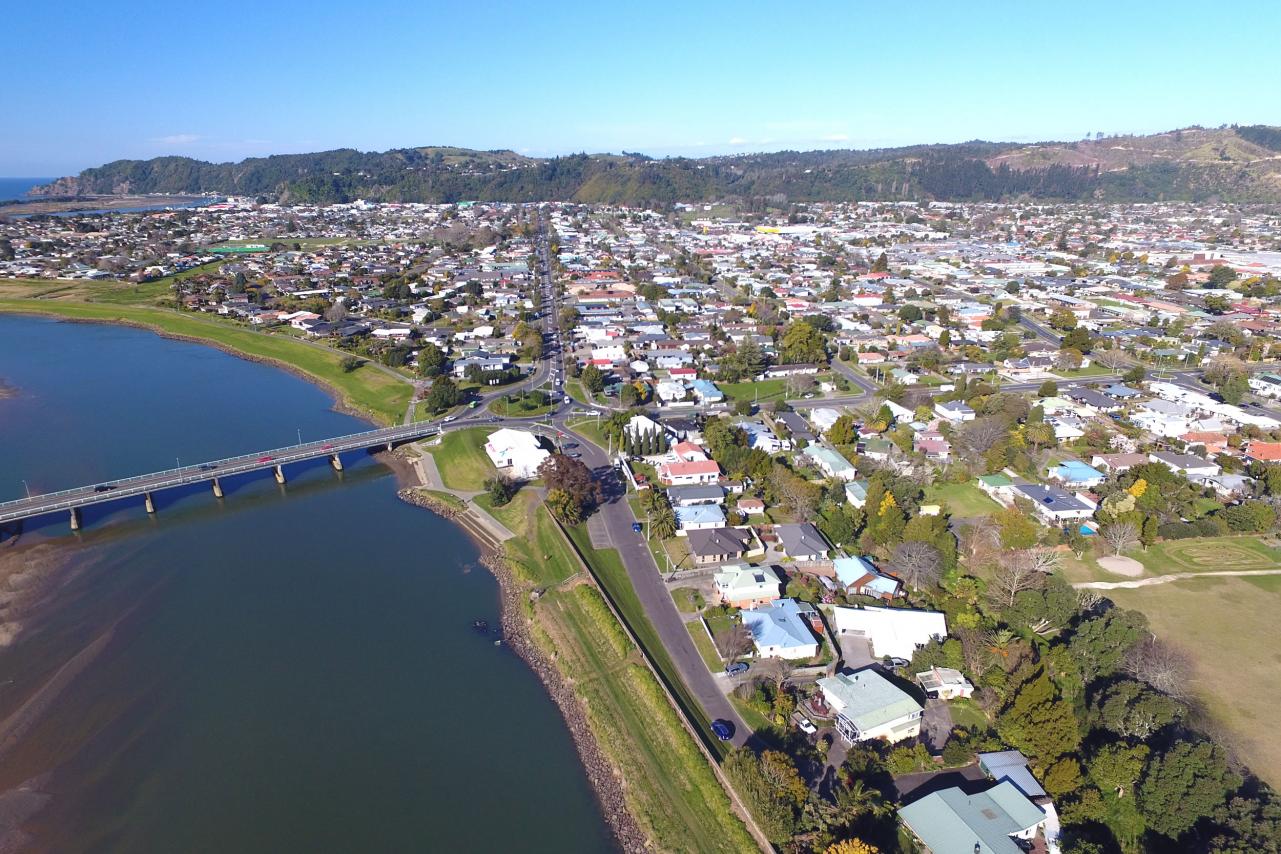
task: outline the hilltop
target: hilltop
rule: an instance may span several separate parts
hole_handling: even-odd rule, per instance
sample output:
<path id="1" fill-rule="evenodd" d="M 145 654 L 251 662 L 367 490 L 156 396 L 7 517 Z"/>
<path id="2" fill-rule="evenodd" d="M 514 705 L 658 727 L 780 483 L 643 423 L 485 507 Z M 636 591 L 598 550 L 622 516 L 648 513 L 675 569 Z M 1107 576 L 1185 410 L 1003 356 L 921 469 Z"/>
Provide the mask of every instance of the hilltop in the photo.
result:
<path id="1" fill-rule="evenodd" d="M 481 151 L 452 147 L 422 147 L 367 153 L 351 149 L 246 159 L 238 163 L 215 164 L 183 157 L 114 161 L 34 190 L 38 194 L 201 193 L 252 195 L 294 202 L 343 202 L 361 198 L 386 201 L 571 201 L 644 205 L 731 198 L 767 201 L 938 200 L 1157 201 L 1166 200 L 1260 202 L 1281 202 L 1281 128 L 1257 125 L 1214 129 L 1192 127 L 1159 134 L 1026 144 L 979 141 L 866 150 L 834 150 L 659 159 L 628 153 L 532 158 L 507 150 Z"/>

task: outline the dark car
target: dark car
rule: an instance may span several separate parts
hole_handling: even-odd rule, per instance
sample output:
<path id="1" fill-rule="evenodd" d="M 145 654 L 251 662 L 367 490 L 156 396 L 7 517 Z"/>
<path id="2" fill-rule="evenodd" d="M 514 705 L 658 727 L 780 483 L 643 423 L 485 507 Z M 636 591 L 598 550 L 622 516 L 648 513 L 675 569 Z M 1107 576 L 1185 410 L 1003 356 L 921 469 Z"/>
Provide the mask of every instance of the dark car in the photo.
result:
<path id="1" fill-rule="evenodd" d="M 104 484 L 95 486 L 93 490 L 96 493 L 101 493 L 109 491 L 114 489 L 117 487 L 114 485 Z"/>
<path id="2" fill-rule="evenodd" d="M 725 672 L 730 675 L 737 675 L 748 671 L 750 667 L 749 662 L 737 662 L 729 664 L 725 668 Z"/>
<path id="3" fill-rule="evenodd" d="M 208 471 L 213 470 L 217 468 L 217 464 L 202 464 L 198 467 L 200 471 Z"/>
<path id="4" fill-rule="evenodd" d="M 734 731 L 734 725 L 728 721 L 721 719 L 717 719 L 711 722 L 710 727 L 714 735 L 721 741 L 728 741 L 733 737 Z"/>

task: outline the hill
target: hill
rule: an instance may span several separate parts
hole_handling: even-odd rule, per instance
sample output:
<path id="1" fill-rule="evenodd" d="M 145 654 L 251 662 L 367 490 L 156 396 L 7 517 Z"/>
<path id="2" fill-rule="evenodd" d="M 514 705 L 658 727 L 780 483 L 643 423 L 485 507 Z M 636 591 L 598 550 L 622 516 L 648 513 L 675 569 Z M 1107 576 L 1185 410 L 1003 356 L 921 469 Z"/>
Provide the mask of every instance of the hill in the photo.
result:
<path id="1" fill-rule="evenodd" d="M 247 159 L 238 163 L 214 164 L 183 157 L 115 161 L 32 191 L 52 195 L 135 193 L 213 193 L 261 196 L 292 202 L 344 202 L 359 198 L 388 201 L 573 201 L 643 205 L 736 198 L 748 202 L 891 200 L 1202 201 L 1281 202 L 1281 128 L 1258 125 L 1215 129 L 1192 127 L 1160 134 L 1026 145 L 985 141 L 866 150 L 795 151 L 702 158 L 652 158 L 635 154 L 530 158 L 506 150 L 484 151 L 447 147 L 425 147 L 366 153 L 351 149 Z"/>

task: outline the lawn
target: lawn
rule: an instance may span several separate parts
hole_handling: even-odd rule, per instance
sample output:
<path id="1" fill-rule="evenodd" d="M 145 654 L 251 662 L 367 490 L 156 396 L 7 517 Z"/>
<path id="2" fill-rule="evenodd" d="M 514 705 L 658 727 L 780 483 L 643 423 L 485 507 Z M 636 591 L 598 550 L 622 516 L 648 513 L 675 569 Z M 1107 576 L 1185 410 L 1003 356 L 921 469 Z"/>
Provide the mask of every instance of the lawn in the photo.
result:
<path id="1" fill-rule="evenodd" d="M 1276 636 L 1276 615 L 1281 606 L 1281 586 L 1272 576 L 1249 579 L 1233 577 L 1203 577 L 1142 588 L 1107 591 L 1105 595 L 1121 606 L 1145 612 L 1156 635 L 1183 650 L 1193 661 L 1194 673 L 1191 688 L 1229 741 L 1253 772 L 1274 786 L 1281 785 L 1281 739 L 1277 739 L 1273 728 L 1274 710 L 1281 702 L 1281 650 L 1265 639 Z"/>
<path id="2" fill-rule="evenodd" d="M 990 725 L 986 716 L 973 700 L 967 699 L 957 699 L 947 703 L 953 721 L 953 725 L 959 727 L 976 728 L 983 732 Z"/>
<path id="3" fill-rule="evenodd" d="M 1268 546 L 1255 537 L 1244 536 L 1240 537 L 1213 537 L 1166 541 L 1155 544 L 1145 551 L 1140 548 L 1126 553 L 1143 564 L 1150 574 L 1156 575 L 1180 572 L 1200 572 L 1207 573 L 1237 570 L 1281 569 L 1281 549 Z"/>
<path id="4" fill-rule="evenodd" d="M 484 480 L 494 475 L 497 471 L 483 449 L 487 435 L 493 430 L 479 427 L 446 432 L 439 445 L 425 447 L 433 456 L 444 484 L 447 488 L 463 491 L 480 491 L 484 489 Z"/>
<path id="5" fill-rule="evenodd" d="M 156 307 L 97 303 L 0 299 L 0 312 L 45 314 L 76 320 L 125 323 L 142 326 L 169 335 L 206 342 L 249 357 L 274 362 L 294 369 L 329 388 L 352 409 L 382 423 L 399 423 L 412 395 L 412 385 L 367 366 L 347 373 L 341 366 L 344 355 L 280 336 L 256 331 L 235 323 Z"/>
<path id="6" fill-rule="evenodd" d="M 724 666 L 722 659 L 718 654 L 701 621 L 695 620 L 686 623 L 686 627 L 700 656 L 710 671 L 714 673 L 721 672 Z"/>
<path id="7" fill-rule="evenodd" d="M 1080 378 L 1117 376 L 1125 371 L 1118 372 L 1099 364 L 1092 364 L 1088 367 L 1066 370 L 1054 370 L 1055 375 L 1064 378 Z"/>
<path id="8" fill-rule="evenodd" d="M 600 426 L 607 420 L 602 417 L 601 419 L 589 418 L 567 422 L 569 428 L 602 449 L 608 449 L 611 445 Z"/>
<path id="9" fill-rule="evenodd" d="M 672 595 L 678 610 L 684 613 L 691 614 L 696 613 L 702 609 L 706 603 L 702 593 L 695 588 L 681 587 L 673 590 Z"/>
<path id="10" fill-rule="evenodd" d="M 923 503 L 944 504 L 952 515 L 960 517 L 970 517 L 987 515 L 998 511 L 1002 508 L 995 501 L 979 490 L 975 484 L 967 482 L 963 484 L 945 484 L 935 483 L 926 489 Z"/>
<path id="11" fill-rule="evenodd" d="M 726 397 L 735 400 L 746 400 L 760 402 L 782 399 L 786 396 L 786 380 L 781 378 L 758 381 L 749 381 L 734 383 L 717 383 L 717 387 L 723 392 Z"/>
<path id="12" fill-rule="evenodd" d="M 517 536 L 506 543 L 508 554 L 525 580 L 538 587 L 546 587 L 562 583 L 580 571 L 578 559 L 557 529 L 554 522 L 544 509 L 540 498 L 533 488 L 525 487 L 504 507 L 494 508 L 488 494 L 477 496 L 474 500 L 477 505 L 488 512 Z"/>
<path id="13" fill-rule="evenodd" d="M 509 395 L 505 394 L 492 400 L 489 405 L 489 409 L 496 414 L 505 417 L 520 418 L 540 416 L 546 414 L 554 408 L 550 402 L 543 405 L 526 406 L 525 397 L 520 393 L 515 393 L 516 401 L 512 402 Z"/>
<path id="14" fill-rule="evenodd" d="M 599 593 L 592 587 L 581 585 L 542 597 L 536 607 L 542 645 L 574 682 L 574 690 L 583 704 L 596 741 L 619 770 L 629 808 L 658 851 L 738 852 L 756 850 L 756 845 L 731 809 L 730 803 L 708 763 L 650 672 L 639 660 L 634 647 L 610 613 Z"/>

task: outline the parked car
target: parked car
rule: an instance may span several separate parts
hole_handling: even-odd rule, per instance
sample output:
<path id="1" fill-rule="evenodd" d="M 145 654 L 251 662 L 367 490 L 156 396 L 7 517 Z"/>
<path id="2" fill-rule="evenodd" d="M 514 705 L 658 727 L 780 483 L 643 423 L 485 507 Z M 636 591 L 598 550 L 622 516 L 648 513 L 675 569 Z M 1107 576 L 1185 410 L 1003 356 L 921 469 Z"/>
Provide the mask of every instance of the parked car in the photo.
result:
<path id="1" fill-rule="evenodd" d="M 643 528 L 641 522 L 632 522 L 632 528 L 633 532 L 638 533 L 642 533 Z"/>
<path id="2" fill-rule="evenodd" d="M 804 716 L 797 714 L 794 719 L 797 726 L 802 732 L 808 735 L 813 735 L 817 733 L 817 729 L 813 723 Z"/>
<path id="3" fill-rule="evenodd" d="M 725 672 L 730 675 L 737 675 L 745 672 L 750 669 L 750 664 L 747 662 L 740 662 L 742 661 L 729 664 L 725 667 Z"/>
<path id="4" fill-rule="evenodd" d="M 893 668 L 904 668 L 910 666 L 910 661 L 900 657 L 889 657 L 887 656 L 885 660 L 886 665 Z"/>
<path id="5" fill-rule="evenodd" d="M 720 741 L 728 741 L 733 737 L 734 731 L 734 725 L 728 721 L 721 719 L 715 719 L 710 726 L 713 733 Z"/>

